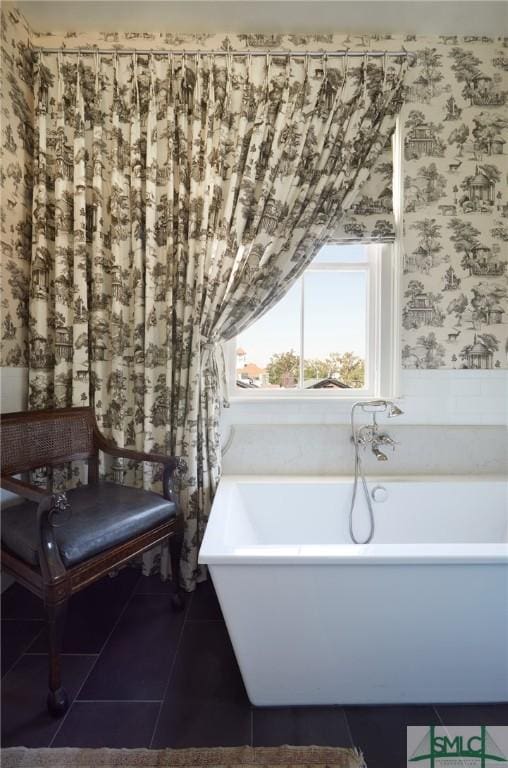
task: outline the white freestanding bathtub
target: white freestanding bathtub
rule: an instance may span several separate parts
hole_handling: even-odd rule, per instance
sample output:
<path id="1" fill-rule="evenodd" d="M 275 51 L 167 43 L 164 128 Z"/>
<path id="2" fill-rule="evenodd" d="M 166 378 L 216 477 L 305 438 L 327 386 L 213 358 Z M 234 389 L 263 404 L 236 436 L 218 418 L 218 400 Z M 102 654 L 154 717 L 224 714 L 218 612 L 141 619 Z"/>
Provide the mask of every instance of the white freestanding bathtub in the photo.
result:
<path id="1" fill-rule="evenodd" d="M 254 705 L 293 705 L 444 702 L 492 702 L 508 700 L 508 482 L 499 478 L 386 478 L 368 482 L 370 490 L 379 484 L 389 492 L 385 503 L 373 503 L 377 532 L 369 545 L 352 545 L 347 528 L 352 485 L 351 478 L 228 476 L 221 479 L 200 553 L 200 562 L 208 564 L 250 700 Z M 360 536 L 365 531 L 366 507 L 360 492 L 355 528 Z"/>

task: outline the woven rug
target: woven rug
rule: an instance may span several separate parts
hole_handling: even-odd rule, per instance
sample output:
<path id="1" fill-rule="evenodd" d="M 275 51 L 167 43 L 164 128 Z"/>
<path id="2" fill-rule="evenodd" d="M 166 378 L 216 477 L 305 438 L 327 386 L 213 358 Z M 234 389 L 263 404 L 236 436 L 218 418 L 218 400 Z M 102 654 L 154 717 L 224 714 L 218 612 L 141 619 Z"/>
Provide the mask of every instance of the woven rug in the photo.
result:
<path id="1" fill-rule="evenodd" d="M 362 756 L 357 750 L 315 746 L 305 747 L 283 746 L 274 748 L 253 748 L 249 747 L 190 749 L 175 750 L 66 748 L 58 749 L 30 749 L 19 747 L 2 750 L 1 768 L 208 768 L 293 768 L 366 768 Z"/>

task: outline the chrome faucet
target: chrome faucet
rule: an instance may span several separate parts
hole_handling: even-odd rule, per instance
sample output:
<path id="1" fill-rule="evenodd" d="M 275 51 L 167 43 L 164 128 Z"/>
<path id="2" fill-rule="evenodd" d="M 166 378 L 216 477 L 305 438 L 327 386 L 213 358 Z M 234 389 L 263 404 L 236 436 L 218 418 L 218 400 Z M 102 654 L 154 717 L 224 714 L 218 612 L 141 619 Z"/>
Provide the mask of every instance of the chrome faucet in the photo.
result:
<path id="1" fill-rule="evenodd" d="M 351 438 L 354 445 L 355 462 L 354 467 L 354 478 L 349 518 L 349 530 L 352 541 L 356 544 L 368 544 L 374 536 L 375 526 L 374 513 L 366 479 L 363 470 L 360 449 L 370 447 L 373 454 L 378 461 L 388 461 L 388 456 L 379 447 L 389 447 L 394 450 L 396 443 L 386 432 L 381 432 L 377 423 L 376 413 L 386 413 L 389 418 L 403 414 L 401 409 L 391 401 L 384 400 L 358 401 L 352 406 L 351 415 Z M 353 529 L 353 515 L 357 493 L 358 485 L 360 477 L 364 493 L 370 522 L 368 535 L 362 541 L 357 538 Z M 363 412 L 372 414 L 372 423 L 364 426 L 357 430 L 355 424 L 355 410 L 360 408 Z"/>
<path id="2" fill-rule="evenodd" d="M 372 400 L 370 401 L 359 401 L 353 405 L 351 415 L 352 439 L 355 444 L 364 448 L 370 446 L 372 452 L 378 461 L 385 461 L 389 458 L 380 447 L 395 449 L 396 442 L 385 432 L 381 432 L 376 418 L 377 413 L 387 413 L 388 419 L 403 413 L 401 409 L 391 401 L 381 400 Z M 372 424 L 363 426 L 356 432 L 354 421 L 355 408 L 360 408 L 363 412 L 372 414 Z"/>

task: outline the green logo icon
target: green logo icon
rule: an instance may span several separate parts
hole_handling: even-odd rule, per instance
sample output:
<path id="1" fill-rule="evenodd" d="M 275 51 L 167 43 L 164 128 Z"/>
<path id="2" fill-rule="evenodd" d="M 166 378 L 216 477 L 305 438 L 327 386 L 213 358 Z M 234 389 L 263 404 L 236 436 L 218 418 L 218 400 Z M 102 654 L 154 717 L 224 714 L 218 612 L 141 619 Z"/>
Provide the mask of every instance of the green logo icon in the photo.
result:
<path id="1" fill-rule="evenodd" d="M 425 761 L 430 761 L 429 768 L 435 768 L 439 765 L 444 765 L 446 760 L 453 761 L 463 758 L 468 760 L 467 764 L 479 768 L 486 768 L 486 760 L 502 763 L 507 763 L 508 759 L 495 742 L 485 726 L 479 726 L 478 730 L 469 728 L 461 728 L 462 734 L 453 736 L 436 733 L 436 726 L 431 726 L 407 762 L 414 763 Z"/>

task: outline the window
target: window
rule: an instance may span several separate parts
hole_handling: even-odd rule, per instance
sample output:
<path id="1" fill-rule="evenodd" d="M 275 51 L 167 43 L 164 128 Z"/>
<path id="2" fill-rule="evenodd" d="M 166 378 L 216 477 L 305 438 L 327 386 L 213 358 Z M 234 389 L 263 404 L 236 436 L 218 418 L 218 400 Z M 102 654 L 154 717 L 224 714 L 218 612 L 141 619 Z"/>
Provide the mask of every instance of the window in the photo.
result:
<path id="1" fill-rule="evenodd" d="M 238 337 L 229 347 L 230 394 L 240 398 L 257 397 L 314 397 L 318 396 L 355 397 L 393 394 L 397 319 L 396 287 L 394 277 L 397 271 L 392 268 L 395 248 L 390 245 L 325 245 L 300 278 L 281 301 Z"/>

